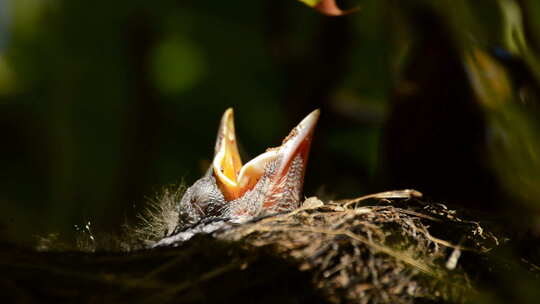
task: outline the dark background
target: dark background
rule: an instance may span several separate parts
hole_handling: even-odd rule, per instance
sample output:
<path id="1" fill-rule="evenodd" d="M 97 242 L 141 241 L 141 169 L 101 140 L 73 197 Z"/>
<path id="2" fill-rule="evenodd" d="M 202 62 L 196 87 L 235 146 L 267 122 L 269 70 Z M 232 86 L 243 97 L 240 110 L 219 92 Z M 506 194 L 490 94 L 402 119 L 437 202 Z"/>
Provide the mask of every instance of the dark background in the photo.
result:
<path id="1" fill-rule="evenodd" d="M 306 114 L 319 107 L 322 113 L 315 137 L 305 183 L 305 194 L 339 199 L 396 188 L 416 188 L 435 200 L 497 216 L 504 213 L 507 221 L 535 227 L 540 192 L 540 149 L 538 145 L 538 43 L 540 36 L 540 5 L 536 0 L 432 1 L 339 1 L 343 7 L 362 7 L 358 12 L 342 17 L 328 17 L 295 0 L 235 1 L 148 1 L 0 0 L 0 236 L 6 240 L 33 243 L 36 236 L 56 232 L 68 235 L 89 221 L 95 231 L 114 231 L 144 208 L 145 202 L 154 197 L 164 185 L 181 182 L 192 183 L 209 166 L 219 119 L 225 109 L 234 106 L 237 132 L 244 161 L 279 143 Z"/>

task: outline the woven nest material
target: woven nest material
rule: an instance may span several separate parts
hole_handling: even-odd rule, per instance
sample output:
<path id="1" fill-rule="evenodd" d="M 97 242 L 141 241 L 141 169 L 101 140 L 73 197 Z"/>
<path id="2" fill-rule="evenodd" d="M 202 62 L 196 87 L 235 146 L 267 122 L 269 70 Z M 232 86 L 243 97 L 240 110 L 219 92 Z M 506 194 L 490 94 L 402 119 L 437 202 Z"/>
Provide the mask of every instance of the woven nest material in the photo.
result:
<path id="1" fill-rule="evenodd" d="M 174 203 L 181 193 L 175 190 L 166 192 L 142 223 L 142 228 L 128 230 L 128 236 L 115 243 L 105 238 L 88 233 L 77 243 L 87 252 L 74 252 L 72 247 L 55 245 L 49 240 L 42 242 L 39 248 L 48 252 L 38 252 L 5 245 L 0 252 L 1 289 L 18 292 L 8 302 L 24 300 L 28 303 L 50 301 L 60 302 L 203 303 L 395 303 L 464 302 L 476 296 L 475 279 L 469 277 L 465 269 L 476 268 L 476 262 L 487 257 L 490 250 L 498 246 L 498 239 L 478 222 L 473 221 L 441 204 L 425 203 L 418 192 L 410 190 L 385 192 L 351 200 L 324 202 L 316 198 L 309 198 L 296 211 L 259 218 L 244 224 L 229 224 L 211 234 L 201 234 L 175 247 L 148 249 L 149 239 L 158 240 L 177 218 L 172 212 Z"/>
<path id="2" fill-rule="evenodd" d="M 335 303 L 413 303 L 415 299 L 446 300 L 453 302 L 461 302 L 474 290 L 465 273 L 459 269 L 459 261 L 462 250 L 484 254 L 499 243 L 492 233 L 485 232 L 478 222 L 464 220 L 441 204 L 427 204 L 417 199 L 418 193 L 399 191 L 379 194 L 355 200 L 324 203 L 316 198 L 310 198 L 305 201 L 302 208 L 292 212 L 267 218 L 216 234 L 217 238 L 243 242 L 252 246 L 270 246 L 283 257 L 297 261 L 300 269 L 312 273 L 313 284 L 320 289 L 329 301 Z M 432 232 L 444 231 L 446 239 L 435 237 Z M 397 192 L 401 197 L 405 193 L 405 198 L 394 198 Z"/>

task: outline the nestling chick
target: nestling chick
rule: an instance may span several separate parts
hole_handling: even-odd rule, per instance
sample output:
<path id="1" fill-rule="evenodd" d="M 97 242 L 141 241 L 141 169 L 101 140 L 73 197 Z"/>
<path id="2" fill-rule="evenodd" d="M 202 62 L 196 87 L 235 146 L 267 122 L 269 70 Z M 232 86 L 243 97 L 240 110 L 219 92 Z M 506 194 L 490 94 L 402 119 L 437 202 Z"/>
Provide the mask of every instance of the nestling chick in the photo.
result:
<path id="1" fill-rule="evenodd" d="M 299 207 L 300 200 L 307 161 L 314 129 L 319 117 L 319 110 L 313 111 L 298 124 L 283 141 L 281 146 L 270 149 L 243 165 L 238 150 L 234 125 L 233 111 L 230 107 L 224 113 L 219 127 L 212 164 L 204 176 L 187 189 L 177 206 L 179 217 L 178 225 L 171 235 L 157 243 L 158 246 L 188 239 L 193 235 L 200 232 L 211 232 L 223 225 L 217 224 L 208 224 L 213 221 L 241 223 L 261 215 L 293 210 Z"/>

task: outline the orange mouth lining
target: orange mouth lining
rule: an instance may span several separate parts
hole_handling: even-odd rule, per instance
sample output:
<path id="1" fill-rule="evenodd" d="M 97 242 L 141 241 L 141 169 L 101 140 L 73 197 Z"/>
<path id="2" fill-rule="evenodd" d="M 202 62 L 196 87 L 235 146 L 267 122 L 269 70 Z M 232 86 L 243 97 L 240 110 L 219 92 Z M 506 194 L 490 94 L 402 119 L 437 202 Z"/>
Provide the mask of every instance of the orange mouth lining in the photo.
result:
<path id="1" fill-rule="evenodd" d="M 278 156 L 283 159 L 273 178 L 276 180 L 285 176 L 292 161 L 297 155 L 301 155 L 304 167 L 306 163 L 313 131 L 319 115 L 319 110 L 316 110 L 311 113 L 296 127 L 295 127 L 285 139 L 280 147 L 269 149 L 264 153 L 258 156 L 244 165 L 242 163 L 238 150 L 235 131 L 233 109 L 229 108 L 225 112 L 222 118 L 219 129 L 216 143 L 214 160 L 212 162 L 214 174 L 219 186 L 227 201 L 231 201 L 240 197 L 247 191 L 252 189 L 258 182 L 265 172 L 266 165 L 270 162 L 275 160 Z"/>

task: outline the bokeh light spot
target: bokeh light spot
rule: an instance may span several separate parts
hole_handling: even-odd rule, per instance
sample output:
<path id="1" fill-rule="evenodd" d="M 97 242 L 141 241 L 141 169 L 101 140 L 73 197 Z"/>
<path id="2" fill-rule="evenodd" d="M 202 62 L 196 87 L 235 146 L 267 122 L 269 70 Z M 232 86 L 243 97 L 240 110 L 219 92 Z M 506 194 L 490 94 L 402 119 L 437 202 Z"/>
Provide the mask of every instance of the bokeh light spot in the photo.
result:
<path id="1" fill-rule="evenodd" d="M 7 61 L 6 61 L 5 57 L 0 54 L 0 96 L 9 94 L 13 91 L 15 84 L 15 82 L 12 71 L 9 66 Z"/>
<path id="2" fill-rule="evenodd" d="M 200 50 L 197 46 L 189 42 L 174 39 L 165 40 L 156 47 L 152 59 L 152 65 L 153 79 L 157 88 L 165 94 L 177 94 L 182 93 L 192 88 L 198 84 L 205 74 L 205 62 Z"/>

